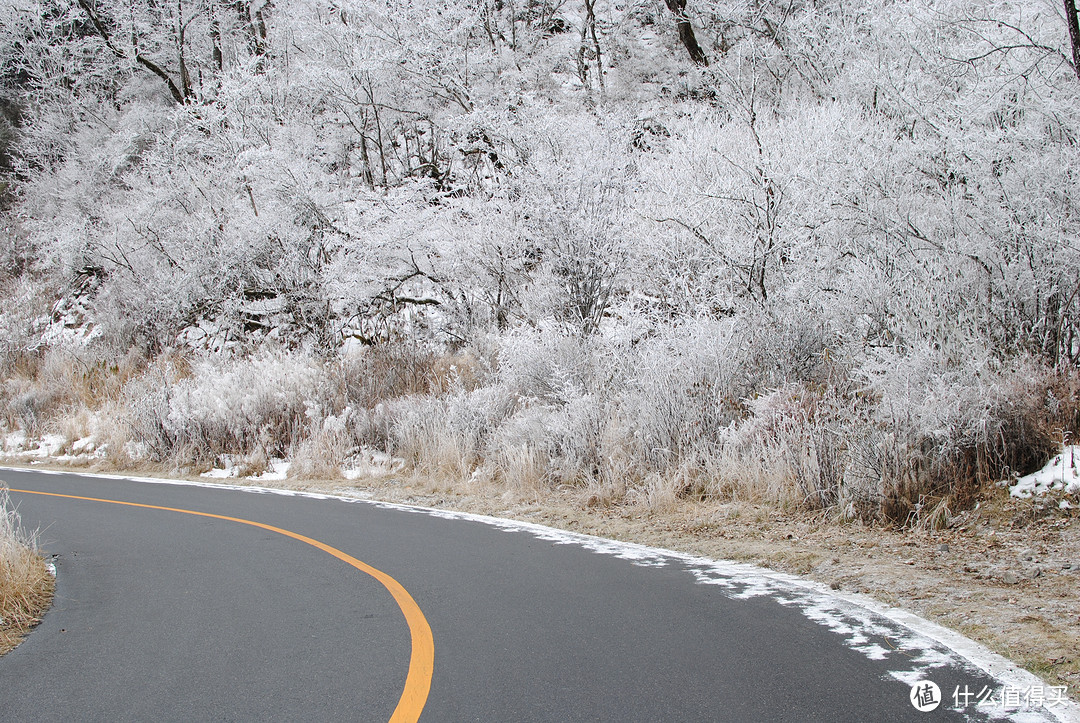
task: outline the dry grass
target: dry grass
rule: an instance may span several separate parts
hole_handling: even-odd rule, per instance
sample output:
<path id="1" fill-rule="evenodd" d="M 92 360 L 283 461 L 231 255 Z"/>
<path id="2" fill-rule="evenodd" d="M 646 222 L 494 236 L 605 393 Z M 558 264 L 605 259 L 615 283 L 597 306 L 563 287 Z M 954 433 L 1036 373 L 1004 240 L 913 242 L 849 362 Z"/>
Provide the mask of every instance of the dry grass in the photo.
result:
<path id="1" fill-rule="evenodd" d="M 290 474 L 298 479 L 338 479 L 342 477 L 341 468 L 353 447 L 353 441 L 342 424 L 341 428 L 330 427 L 317 430 L 301 441 L 291 456 Z"/>
<path id="2" fill-rule="evenodd" d="M 272 458 L 291 457 L 294 478 L 339 478 L 351 455 L 366 447 L 399 456 L 415 474 L 443 478 L 451 484 L 477 476 L 510 491 L 538 495 L 566 486 L 583 490 L 598 504 L 642 504 L 662 509 L 683 500 L 753 502 L 789 509 L 825 510 L 839 517 L 933 529 L 972 505 L 979 490 L 996 480 L 1035 469 L 1080 426 L 1080 372 L 1049 368 L 1039 360 L 1017 360 L 1001 370 L 974 369 L 954 378 L 933 359 L 865 378 L 834 365 L 805 374 L 759 374 L 762 359 L 742 359 L 739 338 L 716 345 L 703 334 L 663 339 L 646 348 L 627 350 L 598 342 L 545 336 L 507 339 L 497 353 L 442 353 L 417 344 L 382 344 L 329 360 L 269 350 L 245 359 L 196 360 L 170 351 L 151 361 L 132 353 L 106 362 L 93 355 L 51 350 L 15 358 L 17 374 L 0 385 L 0 428 L 23 431 L 32 442 L 46 433 L 59 433 L 72 453 L 75 441 L 91 438 L 97 456 L 114 469 L 129 469 L 149 460 L 182 472 L 208 468 L 226 455 L 253 470 L 265 469 Z"/>
<path id="3" fill-rule="evenodd" d="M 11 507 L 6 487 L 0 487 L 0 656 L 13 649 L 38 622 L 51 603 L 54 587 L 54 579 L 37 551 L 35 536 L 22 530 L 18 513 Z"/>

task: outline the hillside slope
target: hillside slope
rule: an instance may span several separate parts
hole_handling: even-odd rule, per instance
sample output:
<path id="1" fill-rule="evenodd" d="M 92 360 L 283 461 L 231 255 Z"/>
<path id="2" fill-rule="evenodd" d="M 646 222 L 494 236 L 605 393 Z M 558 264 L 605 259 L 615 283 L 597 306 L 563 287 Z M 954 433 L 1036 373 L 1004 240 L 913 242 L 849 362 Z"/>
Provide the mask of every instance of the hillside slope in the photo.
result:
<path id="1" fill-rule="evenodd" d="M 604 501 L 736 496 L 906 524 L 943 516 L 969 504 L 981 484 L 1037 468 L 1080 427 L 1080 257 L 1076 189 L 1079 84 L 1060 8 L 1041 2 L 764 3 L 744 2 L 332 2 L 319 0 L 152 2 L 17 0 L 0 8 L 4 103 L 4 407 L 8 429 L 106 448 L 119 465 L 146 459 L 206 467 L 235 457 L 257 467 L 291 456 L 297 473 L 334 470 L 371 451 L 400 457 L 409 469 L 463 479 L 477 474 L 513 488 L 588 486 Z"/>

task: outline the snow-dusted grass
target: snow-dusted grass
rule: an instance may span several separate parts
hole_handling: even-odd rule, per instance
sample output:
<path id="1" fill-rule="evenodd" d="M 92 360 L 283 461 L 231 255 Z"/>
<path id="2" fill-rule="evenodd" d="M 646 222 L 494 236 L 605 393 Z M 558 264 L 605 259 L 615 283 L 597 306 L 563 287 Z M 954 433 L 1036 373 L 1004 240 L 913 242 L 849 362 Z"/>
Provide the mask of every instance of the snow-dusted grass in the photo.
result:
<path id="1" fill-rule="evenodd" d="M 3 454 L 20 459 L 47 457 L 125 467 L 147 460 L 186 470 L 239 478 L 332 479 L 395 473 L 432 476 L 454 486 L 486 482 L 529 497 L 574 488 L 588 504 L 639 504 L 660 508 L 685 499 L 744 500 L 778 506 L 832 510 L 839 519 L 880 519 L 938 527 L 966 505 L 982 484 L 1044 465 L 1080 411 L 1080 384 L 1074 372 L 1052 370 L 1026 359 L 1002 367 L 974 359 L 962 367 L 936 353 L 884 355 L 856 368 L 820 351 L 836 340 L 797 325 L 769 336 L 763 326 L 703 321 L 639 342 L 548 329 L 507 334 L 485 352 L 443 354 L 414 347 L 376 347 L 331 358 L 268 349 L 249 357 L 193 358 L 171 353 L 99 387 L 107 396 L 96 406 L 76 400 L 55 410 L 30 432 L 9 425 Z M 53 385 L 56 377 L 46 374 L 40 384 Z"/>
<path id="2" fill-rule="evenodd" d="M 401 399 L 383 409 L 391 446 L 415 471 L 461 481 L 482 478 L 528 494 L 551 487 L 580 487 L 591 501 L 633 501 L 655 506 L 686 498 L 749 499 L 784 506 L 835 509 L 842 518 L 883 518 L 911 524 L 940 525 L 968 502 L 982 483 L 994 481 L 1003 470 L 1028 469 L 1053 446 L 1055 425 L 1068 426 L 1080 407 L 1076 377 L 1025 362 L 997 371 L 985 366 L 961 371 L 934 358 L 850 371 L 829 364 L 803 365 L 800 370 L 743 368 L 747 356 L 735 344 L 696 348 L 684 339 L 626 350 L 600 341 L 536 337 L 526 344 L 515 338 L 506 346 L 494 384 L 480 390 Z"/>
<path id="3" fill-rule="evenodd" d="M 5 653 L 16 645 L 29 628 L 39 621 L 51 598 L 53 587 L 53 579 L 38 552 L 36 535 L 23 529 L 17 511 L 12 507 L 6 487 L 0 486 L 0 654 Z"/>
<path id="4" fill-rule="evenodd" d="M 482 462 L 484 445 L 513 408 L 513 399 L 497 386 L 478 390 L 458 393 L 444 398 L 423 397 L 399 400 L 382 408 L 383 424 L 388 431 L 389 451 L 395 455 L 404 458 L 414 471 L 457 479 L 467 479 Z"/>
<path id="5" fill-rule="evenodd" d="M 245 455 L 258 452 L 268 456 L 280 456 L 301 441 L 307 421 L 324 406 L 330 392 L 327 378 L 316 361 L 303 356 L 263 354 L 249 359 L 204 361 L 193 366 L 189 376 L 183 377 L 172 367 L 156 368 L 149 374 L 136 380 L 125 389 L 134 441 L 143 446 L 147 455 L 158 460 L 170 458 L 195 463 L 212 461 L 223 454 Z"/>

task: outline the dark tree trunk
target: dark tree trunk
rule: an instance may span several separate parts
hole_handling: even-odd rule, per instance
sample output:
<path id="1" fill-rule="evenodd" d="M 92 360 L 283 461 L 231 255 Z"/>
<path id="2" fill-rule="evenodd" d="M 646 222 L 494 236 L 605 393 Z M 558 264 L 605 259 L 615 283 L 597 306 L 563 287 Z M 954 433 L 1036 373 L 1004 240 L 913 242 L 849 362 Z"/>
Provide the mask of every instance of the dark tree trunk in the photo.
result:
<path id="1" fill-rule="evenodd" d="M 255 66 L 256 72 L 261 74 L 265 68 L 265 57 L 268 49 L 267 42 L 267 29 L 264 12 L 269 4 L 251 13 L 252 0 L 237 0 L 235 6 L 240 24 L 247 29 L 249 51 L 256 60 Z"/>
<path id="2" fill-rule="evenodd" d="M 134 54 L 134 61 L 148 70 L 165 82 L 174 100 L 179 104 L 185 103 L 189 95 L 190 88 L 185 86 L 183 90 L 176 84 L 166 71 L 139 51 L 133 36 Z M 90 19 L 96 31 L 109 49 L 118 59 L 127 60 L 128 56 L 113 41 L 105 22 L 98 15 L 87 0 L 76 0 Z"/>
<path id="3" fill-rule="evenodd" d="M 1064 0 L 1064 6 L 1072 53 L 1074 71 L 1079 79 L 1080 77 L 1080 22 L 1078 22 L 1077 8 L 1075 0 Z"/>
<path id="4" fill-rule="evenodd" d="M 218 83 L 220 83 L 220 75 L 223 71 L 224 66 L 223 59 L 221 30 L 215 3 L 210 3 L 207 8 L 210 30 L 209 29 L 212 46 L 212 62 L 218 73 Z"/>
<path id="5" fill-rule="evenodd" d="M 665 0 L 667 6 L 675 17 L 676 25 L 680 40 L 688 52 L 693 62 L 698 65 L 709 66 L 708 57 L 698 43 L 692 26 L 686 11 L 686 0 Z M 1066 0 L 1066 2 L 1073 2 L 1073 0 Z"/>

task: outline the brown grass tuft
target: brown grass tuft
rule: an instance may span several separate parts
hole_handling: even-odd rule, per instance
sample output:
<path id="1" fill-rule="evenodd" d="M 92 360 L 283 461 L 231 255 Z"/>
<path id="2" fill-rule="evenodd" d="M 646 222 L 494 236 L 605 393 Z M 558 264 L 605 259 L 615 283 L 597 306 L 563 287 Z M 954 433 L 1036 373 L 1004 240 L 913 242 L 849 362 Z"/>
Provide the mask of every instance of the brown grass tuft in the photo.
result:
<path id="1" fill-rule="evenodd" d="M 13 649 L 34 626 L 38 624 L 51 602 L 54 589 L 54 579 L 37 550 L 35 536 L 22 530 L 17 512 L 11 507 L 7 489 L 0 486 L 0 656 Z"/>

